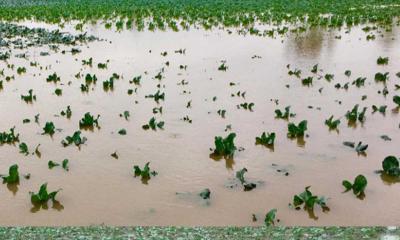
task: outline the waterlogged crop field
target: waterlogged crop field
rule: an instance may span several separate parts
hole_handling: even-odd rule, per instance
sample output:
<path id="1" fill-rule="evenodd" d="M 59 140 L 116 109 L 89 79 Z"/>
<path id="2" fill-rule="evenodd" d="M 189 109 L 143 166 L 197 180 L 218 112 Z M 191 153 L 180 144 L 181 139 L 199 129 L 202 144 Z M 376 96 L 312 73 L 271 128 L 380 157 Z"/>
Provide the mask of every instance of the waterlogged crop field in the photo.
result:
<path id="1" fill-rule="evenodd" d="M 194 3 L 180 4 L 170 8 L 162 0 L 153 6 L 146 5 L 131 9 L 126 1 L 121 1 L 126 9 L 134 12 L 133 17 L 124 11 L 119 12 L 101 1 L 84 1 L 68 5 L 62 14 L 59 1 L 50 1 L 47 5 L 27 1 L 19 7 L 7 2 L 1 8 L 0 41 L 0 172 L 3 182 L 0 192 L 0 207 L 5 217 L 0 219 L 0 225 L 182 225 L 186 226 L 337 225 L 394 225 L 398 223 L 400 175 L 398 142 L 400 138 L 400 29 L 396 14 L 397 5 L 388 0 L 382 5 L 366 5 L 353 12 L 344 12 L 352 4 L 337 5 L 337 17 L 317 14 L 312 7 L 308 19 L 298 19 L 306 13 L 298 5 L 287 9 L 293 16 L 279 15 L 277 10 L 270 11 L 268 16 L 255 10 L 257 3 L 249 1 L 244 9 L 249 15 L 243 14 L 234 4 L 218 14 L 212 11 L 206 0 L 202 16 Z M 96 8 L 83 13 L 80 7 L 93 2 L 99 3 Z M 281 6 L 273 1 L 264 8 Z"/>

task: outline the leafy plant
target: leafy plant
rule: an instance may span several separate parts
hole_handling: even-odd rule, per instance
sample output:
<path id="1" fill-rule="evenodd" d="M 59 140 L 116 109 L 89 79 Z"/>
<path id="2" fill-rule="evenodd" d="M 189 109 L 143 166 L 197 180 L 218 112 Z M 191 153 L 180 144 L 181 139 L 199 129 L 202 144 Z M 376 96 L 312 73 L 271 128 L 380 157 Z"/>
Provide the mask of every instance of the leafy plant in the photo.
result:
<path id="1" fill-rule="evenodd" d="M 305 191 L 299 194 L 294 196 L 293 200 L 293 204 L 296 209 L 300 209 L 301 205 L 305 204 L 304 205 L 304 209 L 313 211 L 315 203 L 321 207 L 321 208 L 326 209 L 328 208 L 326 204 L 326 200 L 325 197 L 318 197 L 317 195 L 313 195 L 311 191 L 309 190 L 310 186 L 305 187 Z"/>
<path id="2" fill-rule="evenodd" d="M 46 80 L 47 82 L 51 82 L 56 83 L 59 81 L 60 81 L 60 77 L 55 73 L 54 73 L 50 75 L 49 75 Z"/>
<path id="3" fill-rule="evenodd" d="M 365 113 L 367 109 L 365 106 L 361 112 L 358 112 L 358 108 L 359 106 L 360 105 L 356 104 L 351 111 L 347 111 L 346 115 L 345 115 L 348 120 L 348 121 L 352 122 L 356 122 L 358 119 L 360 122 L 364 122 L 365 117 Z"/>
<path id="4" fill-rule="evenodd" d="M 386 82 L 386 81 L 388 78 L 389 72 L 384 73 L 378 72 L 377 74 L 376 72 L 374 79 L 375 77 L 375 81 L 382 82 Z"/>
<path id="5" fill-rule="evenodd" d="M 396 95 L 394 96 L 393 97 L 393 102 L 397 104 L 398 107 L 400 107 L 400 96 Z"/>
<path id="6" fill-rule="evenodd" d="M 296 124 L 294 123 L 288 123 L 288 132 L 287 136 L 290 138 L 300 137 L 304 136 L 304 134 L 307 129 L 307 122 L 306 120 L 302 120 L 296 127 Z"/>
<path id="7" fill-rule="evenodd" d="M 290 113 L 290 106 L 286 106 L 288 107 L 285 107 L 284 111 L 282 111 L 278 109 L 275 110 L 275 118 L 283 119 L 287 120 L 291 117 L 295 117 L 296 114 L 292 113 Z"/>
<path id="8" fill-rule="evenodd" d="M 76 130 L 72 136 L 68 136 L 61 142 L 64 147 L 68 146 L 69 145 L 74 144 L 79 147 L 80 145 L 85 143 L 87 139 L 86 137 L 82 137 L 80 136 L 81 132 Z"/>
<path id="9" fill-rule="evenodd" d="M 338 125 L 340 124 L 340 120 L 338 119 L 334 120 L 333 118 L 333 114 L 331 117 L 330 115 L 330 118 L 325 120 L 325 125 L 327 125 L 331 131 L 332 130 L 337 129 Z"/>
<path id="10" fill-rule="evenodd" d="M 374 113 L 378 111 L 379 112 L 383 114 L 385 114 L 387 106 L 385 105 L 384 105 L 377 107 L 376 105 L 372 105 L 372 113 Z M 400 97 L 399 99 L 399 104 L 400 102 Z"/>
<path id="11" fill-rule="evenodd" d="M 226 66 L 226 61 L 222 61 L 221 65 L 218 67 L 218 70 L 221 71 L 226 71 L 228 68 L 228 66 Z"/>
<path id="12" fill-rule="evenodd" d="M 267 226 L 271 226 L 275 225 L 275 221 L 277 209 L 271 209 L 266 215 L 264 221 L 265 225 Z"/>
<path id="13" fill-rule="evenodd" d="M 15 164 L 9 167 L 9 174 L 8 176 L 0 175 L 0 176 L 3 180 L 3 183 L 13 184 L 14 183 L 18 183 L 19 181 L 19 177 L 18 166 L 19 165 Z"/>
<path id="14" fill-rule="evenodd" d="M 343 180 L 342 184 L 345 188 L 346 189 L 345 192 L 350 191 L 348 190 L 353 190 L 353 193 L 357 196 L 365 195 L 364 194 L 364 192 L 367 185 L 367 180 L 364 175 L 359 175 L 354 179 L 354 183 L 352 184 L 351 182 L 347 180 Z"/>
<path id="15" fill-rule="evenodd" d="M 91 128 L 95 126 L 99 127 L 98 120 L 100 116 L 101 115 L 96 116 L 98 117 L 96 118 L 93 116 L 88 112 L 86 113 L 85 113 L 83 118 L 80 120 L 79 125 L 80 128 Z"/>
<path id="16" fill-rule="evenodd" d="M 47 188 L 47 183 L 45 183 L 41 185 L 38 193 L 36 195 L 34 192 L 30 192 L 31 198 L 31 202 L 35 204 L 40 204 L 47 203 L 50 199 L 55 202 L 55 198 L 58 192 L 62 190 L 61 189 L 48 193 Z"/>
<path id="17" fill-rule="evenodd" d="M 33 103 L 31 102 L 36 101 L 36 95 L 33 95 L 33 90 L 31 89 L 29 90 L 27 95 L 21 95 L 21 99 L 27 103 Z"/>
<path id="18" fill-rule="evenodd" d="M 274 132 L 270 133 L 267 133 L 267 135 L 264 131 L 260 137 L 256 137 L 256 144 L 259 144 L 271 146 L 274 145 L 275 138 L 276 134 Z"/>
<path id="19" fill-rule="evenodd" d="M 368 147 L 368 144 L 363 145 L 361 141 L 357 144 L 357 145 L 355 149 L 357 153 L 364 153 Z"/>
<path id="20" fill-rule="evenodd" d="M 236 147 L 234 143 L 234 139 L 236 136 L 236 134 L 235 133 L 231 133 L 226 137 L 224 138 L 220 136 L 216 136 L 214 141 L 215 145 L 214 154 L 216 154 L 222 156 L 229 157 L 233 156 L 234 153 L 237 148 Z"/>
<path id="21" fill-rule="evenodd" d="M 15 142 L 19 142 L 19 134 L 15 134 L 15 127 L 11 128 L 10 128 L 9 132 L 0 132 L 0 144 L 14 144 Z"/>
<path id="22" fill-rule="evenodd" d="M 400 175 L 399 161 L 398 160 L 395 156 L 388 156 L 383 160 L 382 164 L 383 172 L 388 175 L 394 177 L 399 177 Z"/>
<path id="23" fill-rule="evenodd" d="M 44 132 L 42 133 L 43 135 L 46 134 L 53 135 L 55 132 L 55 124 L 54 126 L 53 122 L 46 122 L 45 127 L 43 129 Z"/>
<path id="24" fill-rule="evenodd" d="M 151 176 L 156 176 L 158 173 L 155 171 L 151 171 L 150 167 L 149 166 L 150 162 L 147 162 L 143 168 L 143 169 L 136 165 L 133 167 L 134 171 L 134 173 L 135 177 L 140 176 L 143 180 L 147 180 L 151 178 Z"/>
<path id="25" fill-rule="evenodd" d="M 236 172 L 236 178 L 239 179 L 240 183 L 243 185 L 244 189 L 244 191 L 250 191 L 255 188 L 256 188 L 257 185 L 255 183 L 249 182 L 245 180 L 244 175 L 248 170 L 246 168 L 242 168 L 242 169 Z"/>
<path id="26" fill-rule="evenodd" d="M 72 116 L 72 112 L 70 106 L 68 105 L 66 109 L 67 110 L 62 110 L 60 114 L 62 115 L 60 116 L 67 116 L 65 117 L 70 118 Z"/>
<path id="27" fill-rule="evenodd" d="M 20 153 L 25 154 L 27 156 L 29 153 L 28 147 L 26 143 L 23 142 L 19 144 Z"/>
<path id="28" fill-rule="evenodd" d="M 210 189 L 207 188 L 205 189 L 199 193 L 199 196 L 203 199 L 209 199 L 211 194 L 211 193 Z"/>
<path id="29" fill-rule="evenodd" d="M 154 94 L 148 95 L 144 97 L 149 98 L 153 98 L 158 104 L 159 100 L 163 100 L 164 102 L 165 97 L 165 93 L 161 93 L 160 90 L 156 90 L 158 91 Z"/>
<path id="30" fill-rule="evenodd" d="M 60 164 L 50 160 L 48 163 L 48 168 L 51 169 L 55 167 L 60 166 Z"/>
<path id="31" fill-rule="evenodd" d="M 153 116 L 149 121 L 149 123 L 142 126 L 143 129 L 146 130 L 150 129 L 155 130 L 158 128 L 161 129 L 163 129 L 164 123 L 163 121 L 157 122 L 155 118 Z"/>
<path id="32" fill-rule="evenodd" d="M 389 61 L 389 58 L 387 57 L 380 57 L 382 56 L 378 57 L 377 62 L 378 65 L 387 65 Z"/>

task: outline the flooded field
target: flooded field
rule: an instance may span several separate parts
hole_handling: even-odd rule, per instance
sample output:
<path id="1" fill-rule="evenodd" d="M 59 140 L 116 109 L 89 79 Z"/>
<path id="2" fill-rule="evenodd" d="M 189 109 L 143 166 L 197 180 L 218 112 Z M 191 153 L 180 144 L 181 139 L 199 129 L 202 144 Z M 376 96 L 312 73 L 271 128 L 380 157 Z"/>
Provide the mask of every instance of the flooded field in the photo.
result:
<path id="1" fill-rule="evenodd" d="M 382 169 L 382 162 L 388 155 L 399 156 L 398 142 L 400 138 L 398 106 L 392 99 L 396 96 L 400 77 L 400 28 L 395 25 L 389 33 L 382 29 L 366 31 L 364 26 L 331 30 L 314 28 L 303 33 L 272 38 L 238 34 L 234 31 L 193 29 L 186 31 L 146 31 L 105 29 L 104 24 L 86 25 L 82 31 L 99 39 L 75 46 L 59 45 L 58 51 L 46 45 L 11 50 L 10 58 L 0 62 L 0 70 L 4 69 L 0 94 L 0 132 L 7 132 L 15 125 L 15 133 L 19 133 L 19 142 L 2 145 L 0 153 L 0 173 L 7 174 L 10 165 L 19 164 L 20 184 L 4 184 L 0 189 L 0 208 L 2 212 L 1 225 L 86 225 L 97 224 L 118 225 L 253 226 L 264 225 L 265 213 L 277 208 L 275 225 L 397 225 L 400 219 L 399 212 L 400 183 L 394 178 L 375 172 Z M 306 211 L 293 209 L 293 196 L 302 192 L 307 185 L 315 195 L 327 197 L 328 212 L 318 206 L 314 208 L 314 218 Z M 214 138 L 218 136 L 226 137 L 230 133 L 236 133 L 234 141 L 237 148 L 232 157 L 213 158 Z M 49 190 L 63 189 L 57 195 L 55 205 L 50 200 L 47 209 L 32 205 L 29 192 L 37 192 L 42 184 L 47 182 Z M 350 191 L 346 193 L 342 181 L 346 179 L 352 182 L 359 173 L 368 179 L 364 199 L 359 199 Z M 298 123 L 307 119 L 307 129 L 304 137 L 288 138 L 288 123 Z M 73 144 L 63 147 L 62 141 L 79 129 L 87 141 L 78 147 Z M 148 161 L 151 170 L 158 172 L 146 182 L 134 174 L 134 165 L 143 168 Z M 87 112 L 98 118 L 98 125 L 91 129 L 80 128 L 79 122 Z M 264 132 L 277 134 L 273 146 L 256 145 L 256 139 Z M 365 116 L 350 124 L 345 114 L 357 104 L 360 112 L 366 107 Z M 251 191 L 244 191 L 236 172 L 246 168 L 245 182 L 257 184 Z M 288 105 L 295 116 L 284 119 L 277 118 L 276 109 L 283 111 Z M 52 30 L 59 26 L 27 22 L 19 22 L 27 27 L 42 27 Z M 337 129 L 330 130 L 325 121 L 333 115 L 333 120 L 341 119 Z M 153 116 L 160 125 L 155 130 L 143 128 Z M 56 126 L 53 135 L 43 134 L 46 121 Z M 49 160 L 60 164 L 68 158 L 68 171 L 61 166 L 49 167 Z M 73 25 L 67 25 L 59 31 L 78 34 Z M 198 194 L 208 187 L 211 197 L 205 200 Z M 357 150 L 342 142 L 363 142 Z M 31 88 L 37 99 L 23 99 Z M 68 105 L 72 113 L 70 118 L 61 115 Z M 23 142 L 29 147 L 26 156 L 19 146 Z M 388 59 L 388 64 L 376 64 L 379 57 Z M 26 72 L 17 73 L 18 67 L 26 67 Z M 55 80 L 46 80 L 56 72 Z M 376 40 L 366 40 L 372 33 Z M 25 58 L 17 57 L 25 52 Z"/>

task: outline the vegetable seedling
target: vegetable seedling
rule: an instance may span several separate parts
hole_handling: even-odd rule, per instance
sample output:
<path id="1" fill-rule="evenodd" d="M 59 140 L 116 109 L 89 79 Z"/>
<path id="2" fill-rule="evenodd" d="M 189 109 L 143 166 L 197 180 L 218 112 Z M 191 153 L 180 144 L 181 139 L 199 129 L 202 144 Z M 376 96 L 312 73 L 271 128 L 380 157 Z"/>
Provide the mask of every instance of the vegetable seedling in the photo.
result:
<path id="1" fill-rule="evenodd" d="M 236 136 L 236 134 L 235 133 L 231 133 L 226 137 L 224 138 L 220 136 L 216 136 L 214 140 L 215 147 L 214 152 L 214 154 L 216 154 L 220 156 L 228 157 L 232 157 L 236 149 L 237 149 L 234 143 L 234 139 Z"/>
<path id="2" fill-rule="evenodd" d="M 367 179 L 362 175 L 358 175 L 354 180 L 354 181 L 353 185 L 350 181 L 346 180 L 343 180 L 342 184 L 345 188 L 346 189 L 345 192 L 347 192 L 351 190 L 353 190 L 353 193 L 358 197 L 360 197 L 364 195 L 364 192 L 367 185 Z"/>

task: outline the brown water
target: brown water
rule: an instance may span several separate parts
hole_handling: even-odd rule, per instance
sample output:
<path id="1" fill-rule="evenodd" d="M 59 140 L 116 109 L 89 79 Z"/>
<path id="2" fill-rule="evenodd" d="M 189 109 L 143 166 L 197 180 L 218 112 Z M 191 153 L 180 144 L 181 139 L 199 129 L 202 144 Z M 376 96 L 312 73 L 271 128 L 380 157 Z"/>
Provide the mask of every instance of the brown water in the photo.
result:
<path id="1" fill-rule="evenodd" d="M 394 86 L 399 80 L 395 75 L 400 69 L 400 45 L 398 27 L 373 41 L 366 41 L 364 32 L 355 27 L 346 35 L 346 29 L 339 31 L 313 30 L 299 36 L 293 35 L 276 39 L 228 34 L 219 30 L 212 31 L 194 30 L 178 32 L 138 32 L 134 30 L 118 32 L 107 30 L 100 24 L 87 27 L 89 33 L 109 41 L 95 42 L 81 48 L 82 53 L 76 55 L 56 53 L 46 57 L 38 55 L 43 48 L 29 50 L 29 60 L 11 58 L 10 63 L 27 67 L 27 73 L 5 83 L 0 95 L 0 130 L 6 130 L 15 125 L 22 141 L 27 143 L 31 150 L 40 142 L 42 157 L 21 155 L 17 147 L 6 145 L 0 147 L 0 173 L 6 173 L 10 165 L 17 163 L 21 174 L 30 172 L 31 180 L 22 179 L 15 195 L 4 185 L 0 189 L 1 225 L 87 225 L 94 224 L 121 225 L 262 225 L 265 213 L 275 207 L 281 225 L 397 225 L 400 219 L 398 203 L 400 184 L 387 184 L 374 171 L 381 168 L 381 161 L 388 155 L 400 155 L 397 144 L 400 139 L 398 114 L 392 113 Z M 309 184 L 314 194 L 328 196 L 329 213 L 323 213 L 318 206 L 315 211 L 319 220 L 312 220 L 304 210 L 297 211 L 288 207 L 289 202 Z M 226 136 L 225 127 L 230 124 L 237 135 L 235 144 L 246 149 L 235 153 L 233 162 L 224 160 L 216 161 L 208 157 L 216 135 Z M 297 116 L 292 120 L 297 123 L 304 119 L 308 120 L 308 137 L 302 147 L 287 137 L 287 121 L 274 119 L 276 108 L 282 109 L 289 104 Z M 80 150 L 73 146 L 63 148 L 60 141 L 78 129 L 78 122 L 87 111 L 95 115 L 100 114 L 100 130 L 81 132 L 89 140 Z M 165 101 L 159 101 L 164 113 L 155 119 L 165 121 L 165 130 L 145 131 L 141 127 L 153 116 L 152 108 L 159 105 L 144 95 L 156 93 L 159 81 L 152 78 L 164 67 Z M 63 189 L 56 197 L 64 207 L 43 209 L 33 213 L 28 191 L 36 191 L 43 182 L 47 182 L 50 190 Z M 317 62 L 324 73 L 335 74 L 332 83 L 314 78 L 313 87 L 302 86 L 300 79 L 288 75 L 286 65 L 303 70 L 302 77 L 312 76 L 310 70 Z M 342 179 L 353 180 L 357 174 L 364 174 L 368 180 L 365 200 L 359 200 L 351 193 L 343 194 Z M 246 178 L 264 183 L 249 192 L 225 187 L 242 167 L 249 169 Z M 354 128 L 348 127 L 344 114 L 357 103 L 368 108 L 365 123 Z M 159 174 L 145 185 L 131 173 L 133 165 L 143 166 L 147 161 Z M 81 94 L 80 85 L 85 79 L 74 79 L 77 72 L 96 74 L 98 81 L 92 92 Z M 274 151 L 255 144 L 255 139 L 264 131 L 277 133 Z M 374 82 L 374 73 L 390 71 L 389 92 L 386 98 L 376 92 L 384 86 Z M 354 150 L 342 145 L 343 141 L 362 141 L 369 144 L 366 156 L 358 156 Z M 348 91 L 333 87 L 338 82 L 343 84 L 362 76 L 368 78 L 364 87 L 358 88 L 350 84 Z M 44 80 L 54 71 L 61 77 L 62 98 L 54 95 L 55 85 Z M 41 134 L 45 121 L 53 121 L 56 127 L 63 129 L 51 138 Z M 114 82 L 114 92 L 103 92 L 102 81 L 109 79 L 114 72 L 124 77 Z M 339 132 L 331 131 L 323 123 L 332 113 L 336 118 L 341 117 Z M 61 168 L 47 169 L 48 160 L 59 162 L 66 158 L 71 162 L 68 173 Z M 128 96 L 127 89 L 135 87 L 127 82 L 137 75 L 142 75 L 142 83 L 136 94 Z M 28 105 L 19 98 L 33 88 L 38 100 Z M 210 187 L 211 199 L 208 203 L 196 197 L 197 192 Z M 373 105 L 388 105 L 386 116 L 370 113 Z M 254 112 L 238 109 L 236 105 L 245 102 L 255 102 Z M 68 105 L 72 106 L 72 118 L 56 117 Z M 377 66 L 376 59 L 380 56 L 389 56 L 389 66 Z M 37 61 L 42 66 L 49 66 L 48 70 L 29 67 L 29 61 Z M 93 57 L 94 67 L 82 66 L 81 60 Z M 97 69 L 97 63 L 110 60 L 107 70 Z M 118 115 L 128 109 L 131 115 L 129 122 Z M 246 91 L 246 99 L 230 96 L 238 91 Z M 226 60 L 227 72 L 217 71 L 221 61 Z M 220 109 L 226 109 L 226 119 L 222 118 L 216 113 Z M 386 143 L 379 137 L 385 133 L 393 140 Z M 32 117 L 40 112 L 40 125 L 35 124 Z M 193 120 L 192 125 L 180 119 L 187 115 Z M 127 130 L 127 136 L 116 134 L 121 127 Z M 177 49 L 186 49 L 186 55 L 174 53 Z M 349 79 L 343 74 L 348 69 L 353 72 Z M 115 150 L 119 154 L 119 160 L 110 156 Z M 286 169 L 289 173 L 288 177 L 276 169 Z M 30 118 L 32 123 L 22 124 L 23 118 Z M 252 213 L 258 216 L 258 222 L 252 222 Z M 188 65 L 187 70 L 180 70 L 178 65 Z M 189 83 L 184 86 L 177 84 L 184 79 Z M 279 106 L 269 99 L 279 99 Z M 4 74 L 9 75 L 14 71 L 6 69 Z M 189 100 L 193 108 L 185 108 Z M 159 54 L 165 51 L 169 54 L 164 57 Z M 369 97 L 361 102 L 362 94 Z M 0 69 L 7 67 L 1 61 Z M 262 58 L 252 58 L 255 54 Z"/>

